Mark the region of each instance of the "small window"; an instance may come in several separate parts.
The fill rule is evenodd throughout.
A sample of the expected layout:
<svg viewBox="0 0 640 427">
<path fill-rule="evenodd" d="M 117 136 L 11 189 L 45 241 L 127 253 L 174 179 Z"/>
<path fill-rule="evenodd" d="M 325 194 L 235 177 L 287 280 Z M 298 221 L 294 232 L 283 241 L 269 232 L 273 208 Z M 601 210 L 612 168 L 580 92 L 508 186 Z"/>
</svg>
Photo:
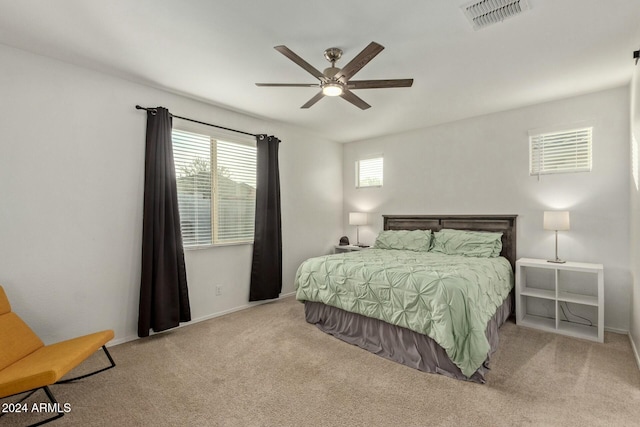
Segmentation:
<svg viewBox="0 0 640 427">
<path fill-rule="evenodd" d="M 632 150 L 631 154 L 632 158 L 632 174 L 636 190 L 639 190 L 639 157 L 638 142 L 634 136 L 632 136 Z"/>
<path fill-rule="evenodd" d="M 363 159 L 356 161 L 356 188 L 369 187 L 381 187 L 383 184 L 383 157 L 377 157 L 375 158 Z"/>
<path fill-rule="evenodd" d="M 222 140 L 206 135 L 172 129 L 172 135 L 181 227 L 184 247 L 192 247 L 215 244 L 236 243 L 251 243 L 254 239 L 255 198 L 256 186 L 256 146 L 245 142 Z"/>
<path fill-rule="evenodd" d="M 583 172 L 589 172 L 592 168 L 592 127 L 577 129 L 567 131 L 559 132 L 530 135 L 530 175 L 536 175 L 558 173 Z"/>
</svg>

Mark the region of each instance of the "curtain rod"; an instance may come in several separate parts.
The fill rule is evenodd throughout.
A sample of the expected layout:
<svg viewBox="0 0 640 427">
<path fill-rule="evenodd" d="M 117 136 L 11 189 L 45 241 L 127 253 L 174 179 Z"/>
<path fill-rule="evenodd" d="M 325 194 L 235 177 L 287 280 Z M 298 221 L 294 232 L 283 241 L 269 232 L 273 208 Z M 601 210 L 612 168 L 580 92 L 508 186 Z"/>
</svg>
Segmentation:
<svg viewBox="0 0 640 427">
<path fill-rule="evenodd" d="M 192 119 L 175 115 L 170 113 L 172 117 L 192 122 L 213 127 L 234 132 L 251 136 L 257 137 L 257 135 L 250 133 L 238 130 L 233 129 L 212 124 Z M 136 104 L 135 108 L 139 110 L 144 110 L 154 112 L 156 111 L 156 108 L 146 108 Z"/>
</svg>

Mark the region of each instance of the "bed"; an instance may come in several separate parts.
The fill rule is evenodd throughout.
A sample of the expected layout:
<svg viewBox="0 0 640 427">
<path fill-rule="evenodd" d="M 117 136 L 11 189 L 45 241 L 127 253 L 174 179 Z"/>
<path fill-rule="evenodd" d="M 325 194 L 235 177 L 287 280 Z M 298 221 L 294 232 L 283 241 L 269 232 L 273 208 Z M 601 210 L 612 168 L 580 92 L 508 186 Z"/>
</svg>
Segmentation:
<svg viewBox="0 0 640 427">
<path fill-rule="evenodd" d="M 312 258 L 302 263 L 296 275 L 296 298 L 305 303 L 305 319 L 324 332 L 383 357 L 426 372 L 441 374 L 458 379 L 484 383 L 490 360 L 498 345 L 498 329 L 511 314 L 513 305 L 513 272 L 516 256 L 516 215 L 383 215 L 384 232 L 378 237 L 375 248 Z M 496 247 L 488 246 L 483 240 L 477 247 L 482 253 L 478 256 L 463 256 L 454 251 L 448 252 L 446 238 L 458 235 L 480 237 Z M 431 230 L 431 243 L 425 243 L 423 236 L 430 233 L 418 230 Z M 403 246 L 396 246 L 396 240 L 384 241 L 391 236 L 394 240 L 401 236 Z M 435 243 L 433 232 L 438 238 Z"/>
</svg>

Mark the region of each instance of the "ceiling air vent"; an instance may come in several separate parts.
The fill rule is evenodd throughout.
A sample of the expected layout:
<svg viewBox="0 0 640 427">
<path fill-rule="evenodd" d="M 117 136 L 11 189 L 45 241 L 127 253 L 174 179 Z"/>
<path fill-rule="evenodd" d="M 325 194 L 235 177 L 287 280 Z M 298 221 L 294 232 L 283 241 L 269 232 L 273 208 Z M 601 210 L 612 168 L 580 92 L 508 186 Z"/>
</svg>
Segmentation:
<svg viewBox="0 0 640 427">
<path fill-rule="evenodd" d="M 461 7 L 463 11 L 473 26 L 475 31 L 490 25 L 501 22 L 506 19 L 520 14 L 530 8 L 527 0 L 481 0 L 483 1 L 469 3 Z"/>
</svg>

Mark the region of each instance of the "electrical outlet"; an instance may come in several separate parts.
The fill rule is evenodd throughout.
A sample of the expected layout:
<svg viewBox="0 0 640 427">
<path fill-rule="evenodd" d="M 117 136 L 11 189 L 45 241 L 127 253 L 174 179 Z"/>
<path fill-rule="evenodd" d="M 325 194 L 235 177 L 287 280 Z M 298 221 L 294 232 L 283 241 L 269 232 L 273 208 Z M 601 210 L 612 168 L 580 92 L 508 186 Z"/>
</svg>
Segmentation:
<svg viewBox="0 0 640 427">
<path fill-rule="evenodd" d="M 215 294 L 218 296 L 222 295 L 222 287 L 221 285 L 217 285 L 215 289 Z"/>
</svg>

